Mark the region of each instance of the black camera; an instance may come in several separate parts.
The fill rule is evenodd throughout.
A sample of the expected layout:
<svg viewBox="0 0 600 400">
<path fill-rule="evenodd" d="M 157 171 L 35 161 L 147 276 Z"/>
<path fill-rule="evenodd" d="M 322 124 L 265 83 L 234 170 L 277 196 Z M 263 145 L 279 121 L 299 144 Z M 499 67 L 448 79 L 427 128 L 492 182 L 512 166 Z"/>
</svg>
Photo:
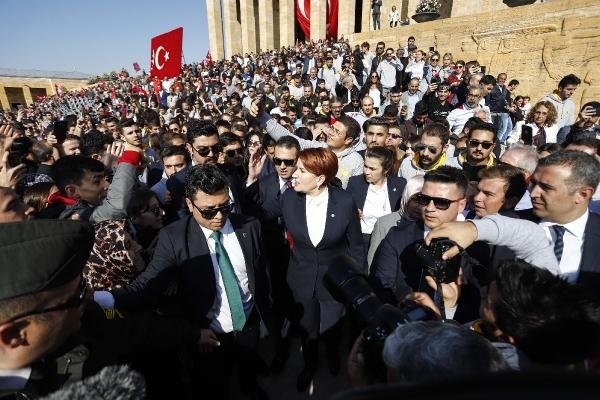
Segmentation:
<svg viewBox="0 0 600 400">
<path fill-rule="evenodd" d="M 360 272 L 358 264 L 350 257 L 346 255 L 342 255 L 333 259 L 324 278 L 325 286 L 336 300 L 344 304 L 354 318 L 364 327 L 363 334 L 362 352 L 365 360 L 365 369 L 372 378 L 381 381 L 385 381 L 386 369 L 381 356 L 385 340 L 399 325 L 410 322 L 419 321 L 438 320 L 437 315 L 430 309 L 410 300 L 405 300 L 396 307 L 389 304 L 383 304 L 373 291 L 365 275 Z"/>
<path fill-rule="evenodd" d="M 437 74 L 433 74 L 430 80 L 430 84 L 441 84 L 442 81 L 439 75 Z"/>
<path fill-rule="evenodd" d="M 447 239 L 432 239 L 430 246 L 426 245 L 424 241 L 418 241 L 416 244 L 416 254 L 425 265 L 426 272 L 437 282 L 442 283 L 448 283 L 455 282 L 458 276 L 460 267 L 460 257 L 455 257 L 450 260 L 442 260 L 442 254 L 455 245 L 455 243 Z"/>
</svg>

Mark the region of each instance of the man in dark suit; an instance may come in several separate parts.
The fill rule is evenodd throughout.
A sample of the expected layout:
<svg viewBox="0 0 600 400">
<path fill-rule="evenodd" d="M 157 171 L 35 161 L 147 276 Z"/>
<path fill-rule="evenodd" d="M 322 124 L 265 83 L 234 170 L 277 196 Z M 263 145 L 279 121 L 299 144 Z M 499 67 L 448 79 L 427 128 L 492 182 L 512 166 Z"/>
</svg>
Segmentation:
<svg viewBox="0 0 600 400">
<path fill-rule="evenodd" d="M 398 226 L 392 228 L 377 250 L 370 271 L 370 279 L 378 295 L 384 301 L 396 304 L 402 301 L 406 295 L 413 291 L 433 292 L 425 279 L 424 266 L 419 260 L 416 254 L 414 245 L 416 241 L 424 239 L 425 234 L 430 230 L 446 222 L 453 222 L 462 217 L 462 213 L 466 205 L 466 193 L 468 182 L 462 171 L 452 167 L 442 166 L 437 169 L 426 173 L 424 179 L 424 184 L 420 194 L 415 195 L 415 199 L 422 207 L 423 226 L 420 222 L 401 220 Z"/>
<path fill-rule="evenodd" d="M 133 309 L 156 304 L 160 296 L 175 277 L 177 283 L 180 308 L 188 319 L 199 325 L 201 333 L 198 376 L 195 377 L 205 390 L 207 386 L 221 393 L 220 397 L 227 398 L 227 382 L 233 366 L 238 365 L 242 390 L 250 395 L 263 394 L 256 382 L 255 350 L 259 336 L 261 317 L 267 327 L 271 329 L 270 307 L 261 229 L 259 221 L 251 217 L 233 214 L 227 178 L 214 164 L 191 167 L 186 178 L 186 204 L 191 215 L 172 224 L 161 231 L 153 259 L 144 272 L 129 285 L 113 292 L 115 307 L 121 309 Z M 110 306 L 110 297 L 103 291 L 101 305 Z M 99 300 L 98 291 L 95 297 Z"/>
</svg>

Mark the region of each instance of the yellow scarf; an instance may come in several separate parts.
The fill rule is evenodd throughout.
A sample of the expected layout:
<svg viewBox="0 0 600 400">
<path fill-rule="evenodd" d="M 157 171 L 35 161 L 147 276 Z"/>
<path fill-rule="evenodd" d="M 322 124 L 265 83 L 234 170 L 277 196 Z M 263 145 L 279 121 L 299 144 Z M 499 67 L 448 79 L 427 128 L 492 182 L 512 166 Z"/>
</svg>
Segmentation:
<svg viewBox="0 0 600 400">
<path fill-rule="evenodd" d="M 430 168 L 426 171 L 431 171 L 435 170 L 442 165 L 444 165 L 446 161 L 446 153 L 444 152 L 437 162 Z M 417 169 L 426 170 L 422 168 L 421 169 L 419 162 L 420 157 L 420 153 L 419 152 L 415 152 L 412 162 L 413 162 L 413 166 Z"/>
<path fill-rule="evenodd" d="M 495 159 L 494 155 L 492 154 L 491 153 L 486 164 L 486 168 L 488 168 L 494 165 Z M 465 161 L 466 163 L 466 157 L 464 152 L 460 152 L 462 153 L 459 153 L 458 158 L 459 164 L 462 165 Z"/>
</svg>

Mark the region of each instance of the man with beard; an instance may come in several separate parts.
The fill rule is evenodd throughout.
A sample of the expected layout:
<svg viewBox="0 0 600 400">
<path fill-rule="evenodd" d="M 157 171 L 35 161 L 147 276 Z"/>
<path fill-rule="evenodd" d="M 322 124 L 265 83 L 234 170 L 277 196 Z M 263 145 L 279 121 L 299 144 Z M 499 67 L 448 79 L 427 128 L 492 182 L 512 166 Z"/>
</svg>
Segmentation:
<svg viewBox="0 0 600 400">
<path fill-rule="evenodd" d="M 494 125 L 484 122 L 480 122 L 471 128 L 467 135 L 467 150 L 456 157 L 449 159 L 447 164 L 463 170 L 470 181 L 479 181 L 478 174 L 480 170 L 490 167 L 496 163 L 496 159 L 493 154 L 493 152 L 496 142 L 496 138 Z"/>
<path fill-rule="evenodd" d="M 453 134 L 458 136 L 465 124 L 471 117 L 475 116 L 475 113 L 481 109 L 480 102 L 483 96 L 483 89 L 481 85 L 471 85 L 468 89 L 467 97 L 465 102 L 453 110 L 448 114 L 447 119 Z"/>
<path fill-rule="evenodd" d="M 446 151 L 448 147 L 449 133 L 447 129 L 444 125 L 437 123 L 433 123 L 425 127 L 420 138 L 420 142 L 412 148 L 415 152 L 414 158 L 408 158 L 404 159 L 400 167 L 398 175 L 408 180 L 412 177 L 418 175 L 424 175 L 426 172 L 434 170 L 441 166 L 446 164 Z"/>
<path fill-rule="evenodd" d="M 425 126 L 432 122 L 429 118 L 429 109 L 424 101 L 419 101 L 415 106 L 414 112 L 411 118 L 405 120 L 399 124 L 401 130 L 404 137 L 418 136 L 421 135 Z"/>
</svg>

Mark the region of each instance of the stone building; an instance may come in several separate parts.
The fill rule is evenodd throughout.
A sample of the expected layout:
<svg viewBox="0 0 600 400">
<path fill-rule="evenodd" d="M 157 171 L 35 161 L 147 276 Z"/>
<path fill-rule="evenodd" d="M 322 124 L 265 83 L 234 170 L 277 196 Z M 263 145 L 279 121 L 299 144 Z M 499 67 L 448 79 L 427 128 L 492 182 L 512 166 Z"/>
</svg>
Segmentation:
<svg viewBox="0 0 600 400">
<path fill-rule="evenodd" d="M 516 78 L 520 81 L 519 94 L 529 94 L 534 101 L 556 86 L 561 77 L 572 72 L 583 80 L 573 99 L 579 104 L 594 99 L 600 99 L 600 3 L 596 0 L 441 0 L 440 19 L 420 24 L 411 19 L 420 0 L 382 0 L 381 15 L 381 30 L 372 30 L 370 0 L 338 0 L 338 36 L 349 37 L 352 46 L 367 41 L 373 45 L 380 40 L 392 47 L 405 46 L 408 36 L 416 36 L 418 47 L 426 49 L 433 47 L 441 52 L 451 52 L 456 59 L 470 60 L 477 59 L 493 75 L 506 71 L 509 79 Z M 206 0 L 211 54 L 215 59 L 293 45 L 299 37 L 295 19 L 294 0 Z M 310 39 L 317 40 L 325 38 L 326 27 L 325 12 L 327 0 L 310 0 Z M 402 20 L 409 20 L 409 25 L 390 28 L 387 22 L 387 15 L 394 4 L 400 12 Z"/>
</svg>

